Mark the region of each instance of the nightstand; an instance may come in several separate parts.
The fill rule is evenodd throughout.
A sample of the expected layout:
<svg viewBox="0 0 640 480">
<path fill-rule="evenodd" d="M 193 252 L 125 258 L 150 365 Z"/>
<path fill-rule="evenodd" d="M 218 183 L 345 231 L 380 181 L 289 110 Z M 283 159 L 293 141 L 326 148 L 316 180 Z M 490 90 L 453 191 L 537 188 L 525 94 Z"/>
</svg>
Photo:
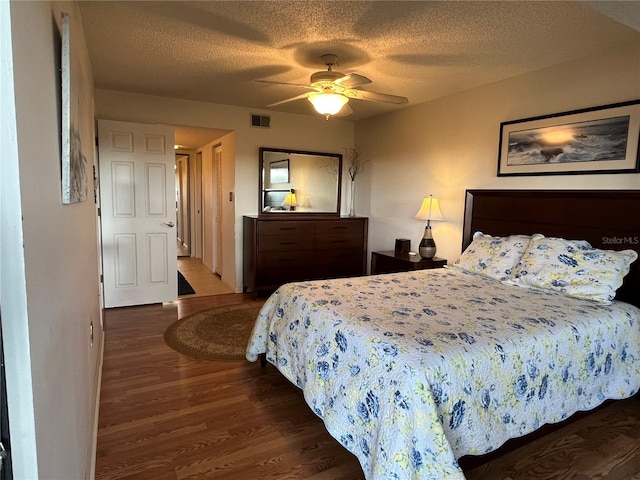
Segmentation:
<svg viewBox="0 0 640 480">
<path fill-rule="evenodd" d="M 371 274 L 391 273 L 426 269 L 441 268 L 447 264 L 447 260 L 435 257 L 432 259 L 426 259 L 419 256 L 420 255 L 411 256 L 407 254 L 397 254 L 393 251 L 379 251 L 372 252 L 371 265 Z"/>
</svg>

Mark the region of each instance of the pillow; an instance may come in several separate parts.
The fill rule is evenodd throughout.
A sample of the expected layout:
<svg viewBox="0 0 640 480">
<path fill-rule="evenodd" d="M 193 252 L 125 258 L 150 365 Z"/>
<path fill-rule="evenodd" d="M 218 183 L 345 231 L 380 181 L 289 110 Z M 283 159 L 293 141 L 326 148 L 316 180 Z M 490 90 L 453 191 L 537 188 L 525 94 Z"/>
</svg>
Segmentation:
<svg viewBox="0 0 640 480">
<path fill-rule="evenodd" d="M 457 269 L 472 273 L 483 275 L 503 282 L 511 277 L 513 268 L 515 267 L 525 251 L 532 237 L 525 235 L 513 235 L 506 237 L 496 237 L 479 232 L 475 232 L 471 243 L 461 256 L 452 266 Z"/>
<path fill-rule="evenodd" d="M 629 272 L 630 266 L 637 258 L 638 254 L 632 250 L 615 251 L 594 249 L 587 241 L 573 241 L 560 238 L 535 237 L 531 239 L 527 249 L 512 274 L 511 281 L 520 286 L 559 292 L 570 296 L 592 300 L 608 304 L 614 299 L 616 290 L 622 285 L 624 276 Z"/>
</svg>

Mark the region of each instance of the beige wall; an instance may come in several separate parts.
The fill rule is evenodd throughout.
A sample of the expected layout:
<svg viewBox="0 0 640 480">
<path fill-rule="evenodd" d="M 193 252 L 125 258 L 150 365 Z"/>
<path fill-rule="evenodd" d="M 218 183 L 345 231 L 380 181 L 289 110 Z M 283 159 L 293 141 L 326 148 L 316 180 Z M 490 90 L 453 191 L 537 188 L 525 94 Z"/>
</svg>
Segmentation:
<svg viewBox="0 0 640 480">
<path fill-rule="evenodd" d="M 224 228 L 234 224 L 236 213 L 235 208 L 236 204 L 235 199 L 236 191 L 235 170 L 236 148 L 236 133 L 229 133 L 220 139 L 222 146 L 222 226 L 222 247 L 221 270 L 221 280 L 229 287 L 237 290 L 237 285 L 242 284 L 242 277 L 236 274 L 236 261 L 241 264 L 242 260 L 241 255 L 234 255 L 236 228 Z"/>
<path fill-rule="evenodd" d="M 395 238 L 410 238 L 415 251 L 424 229 L 424 222 L 414 219 L 423 197 L 432 194 L 441 200 L 440 204 L 447 223 L 433 222 L 433 232 L 438 248 L 438 256 L 454 261 L 460 255 L 465 190 L 470 188 L 525 189 L 640 189 L 640 174 L 579 175 L 520 177 L 496 177 L 500 122 L 631 100 L 640 98 L 640 43 L 634 43 L 611 53 L 592 56 L 577 61 L 517 77 L 405 109 L 395 113 L 359 122 L 356 126 L 356 143 L 361 147 L 363 157 L 373 159 L 357 179 L 357 213 L 370 216 L 369 237 L 370 250 L 392 250 Z"/>
<path fill-rule="evenodd" d="M 326 120 L 320 116 L 310 116 L 264 111 L 254 109 L 103 90 L 96 90 L 95 97 L 97 118 L 144 123 L 162 123 L 176 125 L 205 127 L 230 130 L 234 132 L 235 143 L 233 165 L 233 181 L 224 174 L 223 183 L 224 187 L 223 200 L 228 200 L 229 191 L 234 191 L 233 218 L 225 217 L 223 248 L 228 249 L 230 244 L 234 246 L 231 252 L 225 250 L 223 265 L 227 282 L 235 281 L 235 291 L 242 292 L 242 215 L 257 214 L 258 206 L 258 156 L 260 147 L 288 148 L 300 150 L 340 153 L 353 144 L 354 132 L 354 122 L 337 119 Z M 263 129 L 250 126 L 250 113 L 271 115 L 271 129 Z M 226 157 L 230 150 L 223 147 L 223 164 L 227 166 L 231 159 Z M 234 277 L 229 270 L 229 263 L 235 266 Z M 225 211 L 231 212 L 229 202 L 225 201 Z"/>
<path fill-rule="evenodd" d="M 102 338 L 100 324 L 96 213 L 91 186 L 91 173 L 94 160 L 93 79 L 77 4 L 70 2 L 10 2 L 11 21 L 10 30 L 13 55 L 16 121 L 15 153 L 12 159 L 19 179 L 20 197 L 10 206 L 12 214 L 21 209 L 21 237 L 2 233 L 4 266 L 6 245 L 17 247 L 24 270 L 24 284 L 19 277 L 11 279 L 12 285 L 2 282 L 2 308 L 7 359 L 8 402 L 15 478 L 78 479 L 88 477 L 92 467 L 95 409 L 97 397 Z M 71 48 L 81 72 L 80 97 L 81 138 L 89 175 L 89 201 L 63 206 L 61 199 L 59 83 L 60 74 L 56 65 L 56 24 L 60 25 L 60 11 L 71 14 Z M 21 299 L 26 299 L 26 311 L 13 309 Z M 94 324 L 94 344 L 90 345 L 90 322 Z"/>
<path fill-rule="evenodd" d="M 291 155 L 291 175 L 290 184 L 284 185 L 295 189 L 298 206 L 296 210 L 300 212 L 336 212 L 337 176 L 326 165 L 331 162 L 325 157 L 304 155 Z M 334 156 L 331 160 L 338 161 Z"/>
</svg>

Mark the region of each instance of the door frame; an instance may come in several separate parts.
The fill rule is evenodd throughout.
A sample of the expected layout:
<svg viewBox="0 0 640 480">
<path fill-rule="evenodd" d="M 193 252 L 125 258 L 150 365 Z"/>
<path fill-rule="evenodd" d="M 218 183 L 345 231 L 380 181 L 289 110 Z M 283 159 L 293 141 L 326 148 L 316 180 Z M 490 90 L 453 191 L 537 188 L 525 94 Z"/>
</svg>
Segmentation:
<svg viewBox="0 0 640 480">
<path fill-rule="evenodd" d="M 191 154 L 175 151 L 176 163 L 176 183 L 177 189 L 176 228 L 176 236 L 181 241 L 183 246 L 186 245 L 189 251 L 189 256 L 193 256 L 192 251 L 192 246 L 191 205 Z M 182 157 L 180 162 L 178 157 Z"/>
</svg>

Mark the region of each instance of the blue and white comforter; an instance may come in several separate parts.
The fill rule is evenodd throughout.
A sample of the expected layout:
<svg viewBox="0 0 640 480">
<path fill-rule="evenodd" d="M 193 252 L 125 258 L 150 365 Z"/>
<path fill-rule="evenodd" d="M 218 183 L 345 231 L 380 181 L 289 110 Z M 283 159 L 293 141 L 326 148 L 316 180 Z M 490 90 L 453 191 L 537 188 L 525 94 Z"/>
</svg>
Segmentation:
<svg viewBox="0 0 640 480">
<path fill-rule="evenodd" d="M 289 380 L 302 389 L 307 403 L 323 420 L 330 434 L 358 457 L 367 479 L 464 479 L 456 459 L 467 454 L 482 454 L 495 449 L 509 439 L 527 434 L 546 423 L 559 422 L 579 410 L 590 410 L 606 400 L 631 397 L 640 388 L 640 309 L 618 301 L 608 305 L 501 284 L 495 280 L 450 269 L 440 269 L 345 279 L 285 284 L 267 300 L 257 320 L 247 348 L 247 359 L 254 362 L 262 352 Z"/>
</svg>

